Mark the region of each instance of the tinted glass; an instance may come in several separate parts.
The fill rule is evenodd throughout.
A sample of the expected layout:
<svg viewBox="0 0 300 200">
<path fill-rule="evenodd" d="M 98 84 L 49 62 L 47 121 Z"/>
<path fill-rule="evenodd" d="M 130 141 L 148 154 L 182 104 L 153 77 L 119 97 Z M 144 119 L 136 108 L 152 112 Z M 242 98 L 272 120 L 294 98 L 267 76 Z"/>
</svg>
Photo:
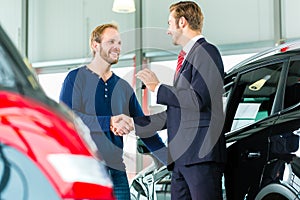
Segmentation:
<svg viewBox="0 0 300 200">
<path fill-rule="evenodd" d="M 271 114 L 274 99 L 277 88 L 281 70 L 283 64 L 276 64 L 267 66 L 242 74 L 239 78 L 235 93 L 236 94 L 235 98 L 240 98 L 239 103 L 235 115 L 231 130 L 234 130 L 240 127 L 250 124 L 267 117 Z"/>
<path fill-rule="evenodd" d="M 11 61 L 4 50 L 2 46 L 0 44 L 0 89 L 3 88 L 14 88 L 15 86 L 15 77 L 11 67 Z"/>
<path fill-rule="evenodd" d="M 232 86 L 234 83 L 233 81 L 228 84 L 224 86 L 225 92 L 223 94 L 222 98 L 223 102 L 223 106 L 224 112 L 226 111 L 226 107 L 228 103 L 229 97 L 232 91 Z"/>
<path fill-rule="evenodd" d="M 0 89 L 13 90 L 19 92 L 23 94 L 27 93 L 27 90 L 37 92 L 37 93 L 42 91 L 35 77 L 35 73 L 33 73 L 32 68 L 26 65 L 25 64 L 17 49 L 13 45 L 9 38 L 0 26 Z"/>
<path fill-rule="evenodd" d="M 286 83 L 285 97 L 284 100 L 284 108 L 287 108 L 294 105 L 299 103 L 300 101 L 300 61 L 291 61 L 290 64 L 288 75 Z"/>
<path fill-rule="evenodd" d="M 69 109 L 61 107 L 55 102 L 47 97 L 37 81 L 33 68 L 26 65 L 25 64 L 17 49 L 13 45 L 9 38 L 0 26 L 0 91 L 2 90 L 9 91 L 13 91 L 21 94 L 28 97 L 33 98 L 49 106 L 67 118 L 71 119 Z"/>
<path fill-rule="evenodd" d="M 33 162 L 23 154 L 11 147 L 0 144 L 0 178 L 1 184 L 0 193 L 1 199 L 27 200 L 56 200 L 60 199 L 46 178 Z"/>
</svg>

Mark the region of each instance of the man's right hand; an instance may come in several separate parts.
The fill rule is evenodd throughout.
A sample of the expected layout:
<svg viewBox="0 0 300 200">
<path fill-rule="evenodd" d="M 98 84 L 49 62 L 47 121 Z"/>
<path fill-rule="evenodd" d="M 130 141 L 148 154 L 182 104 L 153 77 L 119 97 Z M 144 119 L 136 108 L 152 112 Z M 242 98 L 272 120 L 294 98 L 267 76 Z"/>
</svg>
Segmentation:
<svg viewBox="0 0 300 200">
<path fill-rule="evenodd" d="M 135 129 L 134 128 L 133 119 L 130 117 L 123 114 L 119 114 L 121 115 L 113 116 L 111 117 L 110 124 L 110 128 L 111 130 L 115 135 L 122 136 L 126 134 L 130 134 L 128 133 Z"/>
</svg>

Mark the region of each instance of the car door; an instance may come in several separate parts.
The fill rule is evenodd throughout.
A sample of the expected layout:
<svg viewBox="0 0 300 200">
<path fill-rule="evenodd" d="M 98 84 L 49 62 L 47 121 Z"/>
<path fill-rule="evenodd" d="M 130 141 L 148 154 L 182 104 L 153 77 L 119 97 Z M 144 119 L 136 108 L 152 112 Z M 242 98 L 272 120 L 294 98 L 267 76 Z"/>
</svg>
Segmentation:
<svg viewBox="0 0 300 200">
<path fill-rule="evenodd" d="M 274 122 L 273 128 L 272 135 L 277 135 L 282 134 L 280 135 L 291 133 L 299 134 L 300 128 L 300 69 L 300 56 L 295 56 L 289 59 L 288 66 L 285 84 L 284 82 L 283 86 L 284 90 L 283 95 L 283 100 L 281 106 L 281 111 L 278 119 Z M 297 154 L 299 157 L 299 141 L 287 140 L 284 144 L 285 148 L 283 153 L 286 154 L 290 153 L 291 154 Z M 298 178 L 298 182 L 295 184 L 294 182 L 294 187 L 297 187 L 297 190 L 300 191 L 300 183 Z M 281 172 L 281 176 L 277 178 L 281 180 L 283 179 L 283 171 L 285 166 L 282 166 Z M 294 137 L 294 140 L 299 140 L 299 139 Z M 272 155 L 274 152 L 271 151 L 270 154 Z M 264 176 L 264 180 L 268 177 Z"/>
<path fill-rule="evenodd" d="M 298 56 L 291 57 L 288 63 L 287 76 L 285 83 L 283 84 L 284 90 L 283 97 L 284 97 L 282 102 L 280 115 L 278 119 L 275 123 L 274 126 L 278 129 L 280 129 L 285 132 L 289 132 L 291 131 L 298 130 L 300 127 L 300 111 L 299 113 L 300 105 L 300 55 Z"/>
<path fill-rule="evenodd" d="M 268 156 L 268 138 L 271 131 L 272 133 L 272 126 L 278 117 L 278 111 L 274 102 L 278 102 L 278 91 L 281 91 L 281 82 L 283 81 L 282 72 L 285 60 L 278 60 L 276 61 L 260 63 L 247 67 L 235 75 L 233 84 L 227 89 L 228 99 L 226 110 L 226 119 L 224 128 L 226 136 L 228 158 L 225 170 L 225 183 L 227 199 L 235 200 L 236 199 L 254 199 L 255 195 L 258 191 L 264 166 Z"/>
</svg>

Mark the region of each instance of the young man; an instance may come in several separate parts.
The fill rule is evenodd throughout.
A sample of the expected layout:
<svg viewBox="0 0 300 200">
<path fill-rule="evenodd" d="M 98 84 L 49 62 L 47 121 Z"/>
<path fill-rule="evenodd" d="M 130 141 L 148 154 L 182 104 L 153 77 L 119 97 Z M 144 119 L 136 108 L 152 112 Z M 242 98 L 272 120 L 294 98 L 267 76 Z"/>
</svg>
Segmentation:
<svg viewBox="0 0 300 200">
<path fill-rule="evenodd" d="M 136 132 L 141 137 L 149 136 L 154 131 L 165 128 L 168 129 L 169 169 L 173 169 L 171 184 L 171 199 L 215 200 L 222 199 L 222 191 L 221 182 L 223 170 L 223 165 L 225 161 L 225 140 L 222 130 L 224 121 L 224 117 L 222 101 L 223 87 L 223 78 L 224 72 L 222 60 L 218 49 L 213 45 L 207 42 L 202 34 L 203 19 L 203 15 L 200 8 L 195 2 L 189 1 L 181 1 L 170 6 L 168 34 L 172 37 L 173 44 L 182 46 L 182 52 L 179 57 L 173 86 L 161 84 L 154 73 L 150 69 L 145 69 L 137 73 L 137 77 L 143 81 L 147 88 L 153 92 L 157 92 L 157 103 L 168 106 L 166 111 L 155 115 L 134 118 Z"/>
<path fill-rule="evenodd" d="M 106 163 L 114 185 L 115 196 L 120 200 L 129 200 L 130 196 L 129 187 L 122 156 L 123 156 L 123 140 L 122 135 L 129 132 L 132 128 L 130 124 L 123 120 L 119 120 L 123 114 L 134 117 L 144 115 L 132 88 L 127 82 L 119 77 L 111 71 L 111 66 L 118 62 L 121 49 L 121 38 L 117 26 L 113 24 L 104 24 L 95 28 L 91 34 L 90 39 L 90 46 L 93 56 L 92 61 L 85 66 L 80 67 L 74 70 L 70 71 L 64 81 L 61 91 L 60 100 L 70 107 L 83 121 L 89 128 L 93 139 L 102 157 Z M 153 137 L 142 140 L 150 150 L 156 150 L 164 145 L 157 134 Z M 116 135 L 111 131 L 115 131 L 119 135 Z"/>
</svg>

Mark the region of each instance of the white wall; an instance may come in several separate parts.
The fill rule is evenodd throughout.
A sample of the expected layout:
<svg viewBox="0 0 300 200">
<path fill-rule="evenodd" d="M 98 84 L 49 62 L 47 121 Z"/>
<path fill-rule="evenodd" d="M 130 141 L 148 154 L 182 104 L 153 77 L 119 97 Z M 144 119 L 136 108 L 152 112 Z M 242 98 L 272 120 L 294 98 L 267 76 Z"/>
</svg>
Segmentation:
<svg viewBox="0 0 300 200">
<path fill-rule="evenodd" d="M 21 1 L 23 0 L 0 0 L 0 24 L 4 29 L 12 40 L 16 47 L 20 49 L 22 48 L 21 45 L 22 44 L 21 37 L 21 22 L 22 18 L 21 13 Z"/>
<path fill-rule="evenodd" d="M 115 21 L 120 25 L 123 41 L 123 55 L 133 51 L 135 47 L 135 13 L 121 14 L 112 12 L 111 8 L 114 0 L 29 0 L 29 60 L 33 63 L 46 61 L 85 58 L 89 56 L 88 38 L 91 31 L 95 26 L 104 23 Z M 249 1 L 231 0 L 222 1 L 218 0 L 195 0 L 201 7 L 205 17 L 203 33 L 208 40 L 220 47 L 222 55 L 225 55 L 229 48 L 238 50 L 234 53 L 251 52 L 250 48 L 252 48 L 263 42 L 263 48 L 274 44 L 274 0 L 253 0 Z M 169 38 L 166 34 L 169 10 L 169 6 L 178 0 L 142 0 L 143 6 L 143 47 L 148 51 L 154 51 L 158 50 L 169 51 L 178 51 L 177 47 L 173 46 Z M 0 22 L 6 29 L 16 45 L 20 48 L 21 43 L 20 40 L 22 16 L 21 14 L 22 6 L 22 0 L 0 0 Z M 294 38 L 300 38 L 300 28 L 297 24 L 300 19 L 300 14 L 299 10 L 300 4 L 299 0 L 282 0 L 283 27 L 284 35 L 287 39 Z M 245 48 L 247 51 L 240 51 L 239 48 Z"/>
<path fill-rule="evenodd" d="M 298 24 L 300 20 L 300 11 L 299 13 L 300 5 L 300 1 L 298 0 L 284 0 L 283 3 L 283 10 L 284 22 L 285 24 L 283 32 L 284 32 L 284 37 L 287 38 L 299 38 L 300 32 L 300 27 Z"/>
<path fill-rule="evenodd" d="M 29 39 L 29 57 L 32 62 L 80 58 L 88 57 L 90 53 L 89 46 L 89 37 L 92 30 L 99 24 L 112 22 L 118 22 L 121 30 L 123 30 L 134 26 L 134 14 L 123 15 L 114 13 L 111 10 L 113 2 L 114 1 L 94 0 L 32 0 L 30 2 L 30 16 Z"/>
</svg>

